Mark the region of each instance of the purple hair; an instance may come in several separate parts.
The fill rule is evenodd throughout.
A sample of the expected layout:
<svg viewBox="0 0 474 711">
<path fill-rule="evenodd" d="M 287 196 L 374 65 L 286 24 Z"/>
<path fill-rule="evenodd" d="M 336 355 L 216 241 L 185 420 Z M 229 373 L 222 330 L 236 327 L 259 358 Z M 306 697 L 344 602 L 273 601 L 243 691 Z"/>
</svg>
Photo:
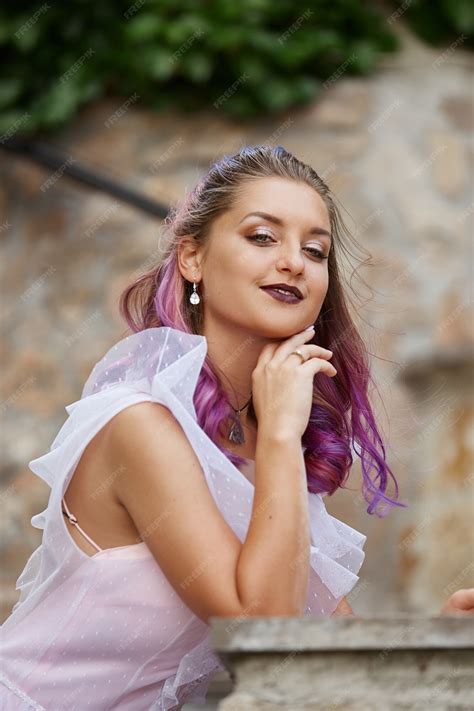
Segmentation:
<svg viewBox="0 0 474 711">
<path fill-rule="evenodd" d="M 389 475 L 393 480 L 398 498 L 398 484 L 386 460 L 385 448 L 378 430 L 368 395 L 369 381 L 376 387 L 371 375 L 368 351 L 350 315 L 339 275 L 338 261 L 345 248 L 343 237 L 354 240 L 344 224 L 328 187 L 314 170 L 280 146 L 244 146 L 236 155 L 225 155 L 211 166 L 180 206 L 171 208 L 163 224 L 164 253 L 156 266 L 139 277 L 124 290 L 120 298 L 120 311 L 133 333 L 152 327 L 168 326 L 189 333 L 202 334 L 203 317 L 202 306 L 194 306 L 188 301 L 193 287 L 180 273 L 177 258 L 177 246 L 182 238 L 192 238 L 202 245 L 206 242 L 212 221 L 231 207 L 240 190 L 247 181 L 274 176 L 303 182 L 316 190 L 325 203 L 331 223 L 332 243 L 328 261 L 329 284 L 327 293 L 315 325 L 315 334 L 311 341 L 333 351 L 331 362 L 337 370 L 338 378 L 320 378 L 313 392 L 313 403 L 307 427 L 302 437 L 309 492 L 333 494 L 338 488 L 343 488 L 353 462 L 352 449 L 360 456 L 363 478 L 362 491 L 368 506 L 367 513 L 384 517 L 392 506 L 408 506 L 386 496 Z M 198 424 L 234 465 L 242 465 L 243 458 L 220 445 L 218 438 L 228 432 L 232 407 L 207 354 L 193 395 Z M 248 418 L 257 422 L 252 400 L 249 405 Z M 385 502 L 377 511 L 379 502 Z"/>
</svg>

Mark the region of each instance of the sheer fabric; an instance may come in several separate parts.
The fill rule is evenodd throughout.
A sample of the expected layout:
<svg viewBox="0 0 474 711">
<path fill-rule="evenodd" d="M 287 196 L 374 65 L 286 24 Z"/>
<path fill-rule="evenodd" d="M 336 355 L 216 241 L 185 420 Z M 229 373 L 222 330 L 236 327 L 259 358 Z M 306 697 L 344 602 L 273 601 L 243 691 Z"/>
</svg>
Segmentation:
<svg viewBox="0 0 474 711">
<path fill-rule="evenodd" d="M 168 407 L 182 427 L 198 457 L 209 489 L 225 520 L 243 543 L 251 516 L 254 487 L 251 481 L 233 465 L 198 425 L 192 397 L 207 350 L 206 338 L 161 326 L 134 334 L 116 343 L 95 366 L 85 384 L 80 399 L 65 407 L 68 417 L 45 455 L 31 461 L 28 467 L 51 487 L 47 508 L 30 519 L 33 526 L 43 531 L 41 545 L 32 553 L 15 585 L 21 595 L 1 628 L 0 709 L 104 710 L 109 709 L 166 711 L 179 708 L 186 702 L 204 703 L 208 685 L 216 672 L 226 669 L 210 648 L 210 627 L 191 612 L 167 580 L 145 542 L 103 550 L 89 557 L 70 536 L 60 503 L 84 449 L 99 430 L 120 410 L 142 401 L 156 401 Z M 311 570 L 305 615 L 329 617 L 341 598 L 355 587 L 364 556 L 366 536 L 327 513 L 322 495 L 308 493 L 312 540 L 310 555 Z"/>
</svg>

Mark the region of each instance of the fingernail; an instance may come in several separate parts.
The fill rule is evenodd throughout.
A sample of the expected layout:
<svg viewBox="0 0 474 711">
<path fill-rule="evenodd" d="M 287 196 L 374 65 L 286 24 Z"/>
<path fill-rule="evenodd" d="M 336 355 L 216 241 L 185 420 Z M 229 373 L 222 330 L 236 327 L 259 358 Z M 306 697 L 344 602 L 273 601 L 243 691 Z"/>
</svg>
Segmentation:
<svg viewBox="0 0 474 711">
<path fill-rule="evenodd" d="M 310 325 L 310 326 L 304 329 L 305 331 L 314 330 L 314 325 Z"/>
</svg>

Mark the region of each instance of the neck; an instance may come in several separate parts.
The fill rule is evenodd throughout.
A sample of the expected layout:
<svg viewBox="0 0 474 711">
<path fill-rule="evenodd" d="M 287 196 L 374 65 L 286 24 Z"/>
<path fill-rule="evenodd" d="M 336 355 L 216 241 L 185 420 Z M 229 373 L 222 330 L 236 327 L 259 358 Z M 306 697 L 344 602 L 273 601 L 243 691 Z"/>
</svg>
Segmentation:
<svg viewBox="0 0 474 711">
<path fill-rule="evenodd" d="M 244 408 L 240 414 L 241 423 L 251 426 L 248 420 L 249 405 L 247 404 L 252 393 L 252 373 L 255 368 L 262 349 L 267 340 L 239 330 L 225 331 L 206 324 L 203 334 L 206 338 L 208 348 L 207 353 L 215 371 L 232 407 L 236 410 Z"/>
</svg>

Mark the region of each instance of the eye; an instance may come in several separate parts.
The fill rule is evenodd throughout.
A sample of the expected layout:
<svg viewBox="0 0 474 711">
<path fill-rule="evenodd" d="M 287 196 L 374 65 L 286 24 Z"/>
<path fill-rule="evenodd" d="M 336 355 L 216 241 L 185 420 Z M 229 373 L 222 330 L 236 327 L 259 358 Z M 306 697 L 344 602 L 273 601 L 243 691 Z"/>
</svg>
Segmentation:
<svg viewBox="0 0 474 711">
<path fill-rule="evenodd" d="M 265 242 L 260 242 L 259 238 L 261 237 L 265 239 L 272 239 L 268 234 L 261 232 L 257 232 L 247 237 L 248 240 L 254 242 L 258 244 L 265 244 Z M 321 259 L 328 259 L 328 256 L 325 256 L 323 252 L 317 249 L 313 248 L 307 248 L 307 251 L 311 253 L 315 257 Z"/>
<path fill-rule="evenodd" d="M 329 254 L 327 256 L 323 254 L 324 253 L 319 250 L 314 248 L 308 248 L 308 251 L 315 255 L 317 257 L 324 260 L 324 259 L 328 259 Z"/>
<path fill-rule="evenodd" d="M 255 233 L 246 238 L 252 241 L 257 242 L 257 238 L 260 237 L 271 239 L 271 238 L 268 234 L 262 232 L 258 233 Z"/>
</svg>

